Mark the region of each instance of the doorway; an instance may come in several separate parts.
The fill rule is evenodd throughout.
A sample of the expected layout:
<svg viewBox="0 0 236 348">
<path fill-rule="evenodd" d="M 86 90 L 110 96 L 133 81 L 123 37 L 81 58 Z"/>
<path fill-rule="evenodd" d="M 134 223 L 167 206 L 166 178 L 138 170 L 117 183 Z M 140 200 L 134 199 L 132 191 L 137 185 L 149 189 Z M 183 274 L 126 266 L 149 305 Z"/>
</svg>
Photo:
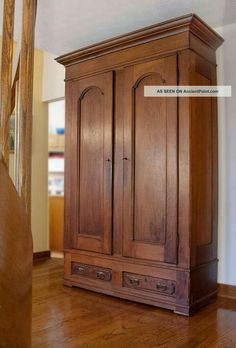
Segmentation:
<svg viewBox="0 0 236 348">
<path fill-rule="evenodd" d="M 48 193 L 49 205 L 49 244 L 51 253 L 51 257 L 63 258 L 63 244 L 64 222 L 64 155 L 65 133 L 65 99 L 54 101 L 48 103 L 48 118 L 49 122 L 48 127 Z"/>
</svg>

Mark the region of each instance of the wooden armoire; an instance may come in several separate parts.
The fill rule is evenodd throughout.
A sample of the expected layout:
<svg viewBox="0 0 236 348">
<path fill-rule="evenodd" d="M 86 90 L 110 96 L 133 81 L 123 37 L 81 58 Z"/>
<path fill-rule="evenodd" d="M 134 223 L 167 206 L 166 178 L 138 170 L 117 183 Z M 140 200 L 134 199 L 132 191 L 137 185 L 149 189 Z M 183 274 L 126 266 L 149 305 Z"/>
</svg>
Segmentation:
<svg viewBox="0 0 236 348">
<path fill-rule="evenodd" d="M 217 99 L 208 97 L 144 97 L 144 85 L 216 85 L 216 49 L 224 40 L 196 15 L 190 14 L 117 37 L 59 57 L 57 61 L 66 66 L 66 122 L 65 207 L 65 263 L 64 284 L 83 288 L 126 299 L 170 309 L 180 314 L 189 315 L 215 298 L 217 293 L 217 185 Z"/>
</svg>

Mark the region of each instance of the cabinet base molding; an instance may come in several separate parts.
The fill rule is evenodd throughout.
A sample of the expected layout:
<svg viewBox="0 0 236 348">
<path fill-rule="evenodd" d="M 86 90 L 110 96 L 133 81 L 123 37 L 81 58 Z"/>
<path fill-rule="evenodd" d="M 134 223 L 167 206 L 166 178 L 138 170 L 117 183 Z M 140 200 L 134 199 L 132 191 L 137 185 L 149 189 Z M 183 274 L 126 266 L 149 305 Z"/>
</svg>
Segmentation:
<svg viewBox="0 0 236 348">
<path fill-rule="evenodd" d="M 202 307 L 209 303 L 212 303 L 217 298 L 217 289 L 214 284 L 210 285 L 206 285 L 205 278 L 209 272 L 216 278 L 217 261 L 205 264 L 200 268 L 192 270 L 180 270 L 172 265 L 169 269 L 156 266 L 151 263 L 143 265 L 127 259 L 113 256 L 97 256 L 91 253 L 81 252 L 76 250 L 74 253 L 65 251 L 65 269 L 64 286 L 77 287 L 121 298 L 171 310 L 180 315 L 190 316 Z"/>
<path fill-rule="evenodd" d="M 34 264 L 36 262 L 43 261 L 47 260 L 51 258 L 51 253 L 48 249 L 47 251 L 35 252 L 33 254 L 33 260 Z"/>
<path fill-rule="evenodd" d="M 218 285 L 218 295 L 219 297 L 223 297 L 232 299 L 236 299 L 236 287 L 235 285 L 219 284 Z"/>
</svg>

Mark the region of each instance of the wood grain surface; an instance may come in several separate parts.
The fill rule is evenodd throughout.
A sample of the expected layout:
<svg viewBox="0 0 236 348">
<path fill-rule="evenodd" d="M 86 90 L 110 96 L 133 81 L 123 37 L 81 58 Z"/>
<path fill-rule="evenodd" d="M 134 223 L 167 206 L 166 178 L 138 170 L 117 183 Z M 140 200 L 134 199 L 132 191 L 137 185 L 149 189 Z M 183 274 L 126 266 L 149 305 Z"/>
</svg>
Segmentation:
<svg viewBox="0 0 236 348">
<path fill-rule="evenodd" d="M 53 251 L 62 252 L 63 250 L 64 225 L 64 197 L 62 196 L 50 196 L 49 199 L 49 226 L 50 246 L 50 250 Z"/>
<path fill-rule="evenodd" d="M 65 245 L 65 264 L 64 285 L 74 286 L 173 310 L 178 314 L 191 315 L 199 308 L 215 299 L 217 292 L 217 181 L 217 111 L 215 98 L 145 98 L 143 93 L 144 85 L 162 86 L 216 84 L 215 50 L 223 40 L 211 28 L 194 15 L 189 15 L 150 27 L 65 55 L 56 60 L 66 66 L 66 122 Z M 73 261 L 99 268 L 111 268 L 112 276 L 110 282 L 101 282 L 101 278 L 87 278 L 71 272 Z M 136 274 L 139 285 L 128 289 L 124 284 L 124 273 Z M 175 291 L 169 286 L 173 282 Z M 159 287 L 160 278 L 164 280 Z"/>
<path fill-rule="evenodd" d="M 0 256 L 0 347 L 15 348 L 29 348 L 31 336 L 31 300 L 32 268 L 32 238 L 28 222 L 23 203 L 17 193 L 6 168 L 2 161 L 0 163 Z"/>
<path fill-rule="evenodd" d="M 84 290 L 72 288 L 67 288 L 62 286 L 63 260 L 51 260 L 44 263 L 39 263 L 34 266 L 33 285 L 33 348 L 144 348 L 152 348 L 156 347 L 173 348 L 233 348 L 236 344 L 236 300 L 219 298 L 217 302 L 206 307 L 191 318 L 176 316 L 172 312 L 107 296 Z"/>
<path fill-rule="evenodd" d="M 37 0 L 23 0 L 22 27 L 21 50 L 20 56 L 19 77 L 19 101 L 18 99 L 20 130 L 20 142 L 19 165 L 19 172 L 21 176 L 21 191 L 20 193 L 25 203 L 26 209 L 30 217 L 31 205 L 31 162 L 32 140 L 32 111 L 33 89 L 33 80 L 34 58 L 34 38 L 36 14 Z"/>
<path fill-rule="evenodd" d="M 11 95 L 12 73 L 13 56 L 14 26 L 14 20 L 15 0 L 4 1 L 4 6 L 2 42 L 2 49 L 1 72 L 1 80 L 0 99 L 1 121 L 1 148 L 2 154 L 4 161 L 7 166 L 9 165 L 9 139 L 10 125 L 11 103 Z"/>
</svg>

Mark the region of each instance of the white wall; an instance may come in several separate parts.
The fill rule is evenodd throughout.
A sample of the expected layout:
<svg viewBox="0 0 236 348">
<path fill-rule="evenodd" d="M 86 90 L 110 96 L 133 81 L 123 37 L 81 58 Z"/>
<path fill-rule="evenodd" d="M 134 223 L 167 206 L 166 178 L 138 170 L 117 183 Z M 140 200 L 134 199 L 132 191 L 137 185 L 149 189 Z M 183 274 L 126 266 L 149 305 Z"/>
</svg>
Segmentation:
<svg viewBox="0 0 236 348">
<path fill-rule="evenodd" d="M 61 99 L 63 100 L 59 100 L 48 103 L 48 118 L 49 130 L 49 134 L 56 134 L 56 128 L 65 128 L 65 99 Z"/>
<path fill-rule="evenodd" d="M 65 85 L 64 81 L 65 77 L 65 71 L 64 66 L 63 66 L 55 61 L 56 56 L 50 53 L 46 52 L 44 52 L 44 60 L 43 83 L 43 93 L 42 97 L 44 102 L 64 98 L 65 92 Z"/>
<path fill-rule="evenodd" d="M 227 284 L 236 285 L 236 23 L 215 29 L 226 40 L 217 52 L 218 78 L 218 85 L 232 85 L 232 97 L 228 98 L 218 98 L 219 137 L 219 233 L 218 254 L 219 264 L 218 282 Z"/>
<path fill-rule="evenodd" d="M 35 49 L 34 70 L 34 79 L 33 102 L 33 120 L 32 143 L 32 179 L 31 188 L 32 186 L 31 195 L 31 226 L 33 238 L 33 248 L 34 252 L 49 250 L 48 221 L 48 119 L 47 104 L 42 102 L 43 78 L 44 51 Z"/>
</svg>

